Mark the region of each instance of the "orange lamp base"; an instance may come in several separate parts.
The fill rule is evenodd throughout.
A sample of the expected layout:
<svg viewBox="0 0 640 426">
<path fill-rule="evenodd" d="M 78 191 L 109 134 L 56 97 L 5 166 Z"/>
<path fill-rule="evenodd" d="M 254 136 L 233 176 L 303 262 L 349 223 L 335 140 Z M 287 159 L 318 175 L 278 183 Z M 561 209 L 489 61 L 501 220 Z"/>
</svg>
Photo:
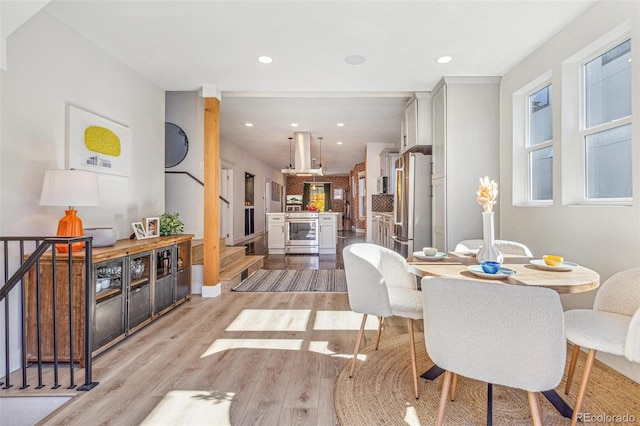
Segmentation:
<svg viewBox="0 0 640 426">
<path fill-rule="evenodd" d="M 57 232 L 57 236 L 62 237 L 74 237 L 83 236 L 83 225 L 81 219 L 76 215 L 77 211 L 73 209 L 65 210 L 66 215 L 60 220 Z M 57 251 L 61 253 L 68 253 L 68 244 L 57 244 L 56 247 Z M 72 243 L 72 250 L 73 252 L 81 250 L 84 248 L 84 242 Z"/>
</svg>

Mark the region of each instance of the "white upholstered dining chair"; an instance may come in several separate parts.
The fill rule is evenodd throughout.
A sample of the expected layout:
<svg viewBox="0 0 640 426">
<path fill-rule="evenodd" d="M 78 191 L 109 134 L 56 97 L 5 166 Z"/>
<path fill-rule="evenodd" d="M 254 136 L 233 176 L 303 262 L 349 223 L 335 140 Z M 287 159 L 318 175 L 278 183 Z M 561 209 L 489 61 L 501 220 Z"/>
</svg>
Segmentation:
<svg viewBox="0 0 640 426">
<path fill-rule="evenodd" d="M 516 255 L 533 257 L 531 250 L 524 244 L 518 242 L 505 240 L 495 240 L 495 245 L 503 254 L 510 255 Z M 469 240 L 464 240 L 459 242 L 456 246 L 454 252 L 467 252 L 477 249 L 484 244 L 482 239 L 473 239 Z"/>
<path fill-rule="evenodd" d="M 625 357 L 633 362 L 640 363 L 640 268 L 633 268 L 618 273 L 612 276 L 603 283 L 596 294 L 593 309 L 573 309 L 565 312 L 566 335 L 568 341 L 574 345 L 567 378 L 565 393 L 569 393 L 580 347 L 589 348 L 576 400 L 571 425 L 577 424 L 577 416 L 581 410 L 596 352 L 600 351 Z"/>
<path fill-rule="evenodd" d="M 418 392 L 416 362 L 413 328 L 413 320 L 422 318 L 423 313 L 421 292 L 417 288 L 416 276 L 407 271 L 406 260 L 396 252 L 378 245 L 365 243 L 351 244 L 343 249 L 344 266 L 346 275 L 349 303 L 352 311 L 363 314 L 361 326 L 355 345 L 349 376 L 352 377 L 366 321 L 368 315 L 375 315 L 379 317 L 379 323 L 376 344 L 376 350 L 378 348 L 384 317 L 398 316 L 407 318 L 410 341 L 410 353 L 415 397 L 418 398 Z"/>
<path fill-rule="evenodd" d="M 541 409 L 537 393 L 554 389 L 562 379 L 566 357 L 566 344 L 562 308 L 559 296 L 555 291 L 540 287 L 530 287 L 457 279 L 431 278 L 422 280 L 425 343 L 428 354 L 434 363 L 446 371 L 443 384 L 436 424 L 442 424 L 448 394 L 453 376 L 458 375 L 494 384 L 526 390 L 534 425 L 542 425 Z"/>
</svg>

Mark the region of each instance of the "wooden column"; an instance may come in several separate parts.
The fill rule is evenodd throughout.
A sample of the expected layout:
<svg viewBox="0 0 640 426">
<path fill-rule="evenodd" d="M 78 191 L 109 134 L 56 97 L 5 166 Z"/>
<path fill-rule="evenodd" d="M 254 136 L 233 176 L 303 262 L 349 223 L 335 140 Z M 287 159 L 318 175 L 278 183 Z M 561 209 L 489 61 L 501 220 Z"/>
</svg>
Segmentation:
<svg viewBox="0 0 640 426">
<path fill-rule="evenodd" d="M 212 287 L 220 284 L 220 249 L 219 245 L 220 229 L 220 203 L 219 199 L 220 191 L 220 100 L 214 97 L 204 97 L 204 104 L 204 225 L 204 278 L 203 297 L 211 297 L 220 294 L 220 286 L 216 289 Z"/>
</svg>

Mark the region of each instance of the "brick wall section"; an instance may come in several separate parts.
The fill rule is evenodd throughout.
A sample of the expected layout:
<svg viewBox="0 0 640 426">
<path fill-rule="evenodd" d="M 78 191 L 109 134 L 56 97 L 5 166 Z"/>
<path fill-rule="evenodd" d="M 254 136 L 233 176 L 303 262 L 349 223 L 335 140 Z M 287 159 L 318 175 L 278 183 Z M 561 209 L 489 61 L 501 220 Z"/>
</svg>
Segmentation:
<svg viewBox="0 0 640 426">
<path fill-rule="evenodd" d="M 350 174 L 354 179 L 355 184 L 353 190 L 350 195 L 351 197 L 351 216 L 352 224 L 358 229 L 362 229 L 366 230 L 366 220 L 358 220 L 359 203 L 358 194 L 358 173 L 366 171 L 366 162 L 356 164 Z M 366 211 L 366 205 L 365 207 L 365 213 Z"/>
<path fill-rule="evenodd" d="M 350 204 L 350 218 L 352 225 L 359 229 L 366 229 L 366 220 L 358 220 L 358 173 L 366 171 L 366 164 L 363 162 L 355 165 L 349 176 L 320 176 L 315 178 L 316 184 L 328 182 L 332 184 L 332 190 L 339 188 L 344 190 L 344 199 L 340 200 L 332 199 L 332 210 L 335 212 L 345 212 L 345 202 L 348 196 Z M 286 182 L 286 195 L 302 195 L 304 183 L 313 183 L 313 177 L 301 177 L 293 175 L 287 175 Z M 354 177 L 355 187 L 351 188 L 352 177 Z"/>
<path fill-rule="evenodd" d="M 343 200 L 339 200 L 332 198 L 332 210 L 335 212 L 345 212 L 345 203 L 349 188 L 350 180 L 348 176 L 319 176 L 315 178 L 315 184 L 326 183 L 331 183 L 332 192 L 336 189 L 344 189 Z M 313 183 L 313 177 L 301 177 L 293 175 L 287 175 L 286 184 L 286 195 L 303 195 L 303 183 Z M 334 197 L 332 193 L 330 197 Z"/>
</svg>

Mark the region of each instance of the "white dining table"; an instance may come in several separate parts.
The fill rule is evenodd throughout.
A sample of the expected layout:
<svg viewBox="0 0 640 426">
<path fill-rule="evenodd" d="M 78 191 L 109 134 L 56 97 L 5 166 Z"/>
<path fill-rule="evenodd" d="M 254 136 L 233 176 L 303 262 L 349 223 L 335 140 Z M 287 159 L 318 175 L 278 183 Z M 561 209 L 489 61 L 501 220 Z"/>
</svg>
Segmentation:
<svg viewBox="0 0 640 426">
<path fill-rule="evenodd" d="M 408 270 L 421 277 L 428 276 L 493 282 L 499 285 L 503 284 L 544 287 L 552 289 L 561 294 L 572 294 L 595 290 L 600 286 L 600 278 L 598 273 L 586 267 L 577 265 L 566 270 L 554 270 L 544 269 L 531 263 L 534 258 L 522 256 L 506 255 L 502 266 L 511 269 L 516 272 L 507 277 L 500 279 L 487 278 L 474 274 L 467 268 L 471 265 L 479 265 L 473 253 L 449 252 L 446 256 L 437 260 L 428 260 L 421 256 L 409 256 L 407 263 Z M 574 410 L 553 389 L 541 392 L 557 410 L 566 418 L 571 418 Z M 442 374 L 445 370 L 435 365 L 420 376 L 425 379 L 433 380 Z M 488 418 L 490 415 L 491 384 L 489 385 Z"/>
</svg>

